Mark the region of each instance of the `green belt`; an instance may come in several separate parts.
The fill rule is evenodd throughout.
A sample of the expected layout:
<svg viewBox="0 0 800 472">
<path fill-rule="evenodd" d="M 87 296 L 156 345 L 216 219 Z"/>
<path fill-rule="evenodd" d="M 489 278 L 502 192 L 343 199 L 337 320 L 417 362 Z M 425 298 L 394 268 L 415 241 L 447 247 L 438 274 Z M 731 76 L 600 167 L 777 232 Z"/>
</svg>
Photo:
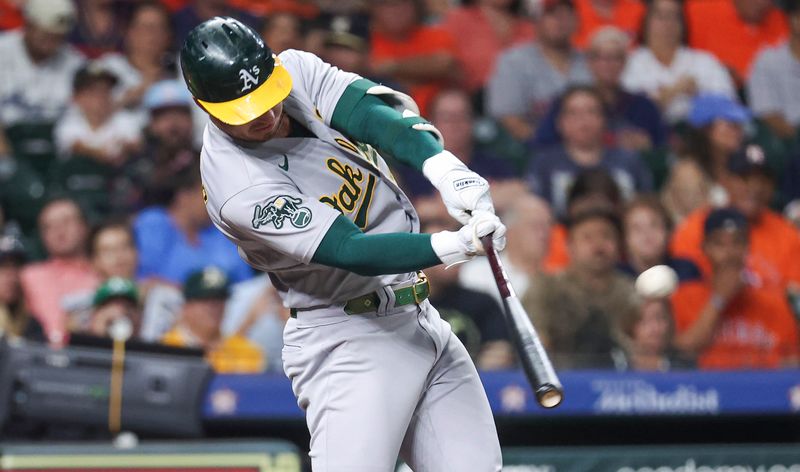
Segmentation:
<svg viewBox="0 0 800 472">
<path fill-rule="evenodd" d="M 418 304 L 427 299 L 430 294 L 430 284 L 427 278 L 424 274 L 420 273 L 420 280 L 410 286 L 394 289 L 396 307 L 412 304 Z M 379 305 L 380 299 L 375 291 L 368 294 L 351 299 L 344 305 L 344 311 L 349 315 L 356 315 L 377 312 Z M 298 310 L 294 308 L 290 308 L 290 316 L 296 319 Z"/>
</svg>

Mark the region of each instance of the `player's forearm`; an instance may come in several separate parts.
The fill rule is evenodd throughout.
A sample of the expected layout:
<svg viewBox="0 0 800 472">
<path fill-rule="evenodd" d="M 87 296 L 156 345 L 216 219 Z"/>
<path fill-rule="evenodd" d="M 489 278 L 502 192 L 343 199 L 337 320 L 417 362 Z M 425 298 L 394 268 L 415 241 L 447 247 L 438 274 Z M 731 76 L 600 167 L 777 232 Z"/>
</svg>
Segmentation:
<svg viewBox="0 0 800 472">
<path fill-rule="evenodd" d="M 353 83 L 345 90 L 334 111 L 331 121 L 332 127 L 351 138 L 374 146 L 381 152 L 421 171 L 424 160 L 441 152 L 444 148 L 432 132 L 417 129 L 413 126 L 427 122 L 418 116 L 409 116 L 405 117 L 378 97 L 365 92 L 375 84 L 365 79 Z"/>
<path fill-rule="evenodd" d="M 344 216 L 339 216 L 323 238 L 313 257 L 311 262 L 344 269 L 362 275 L 369 276 L 412 272 L 442 263 L 431 246 L 431 234 L 395 233 L 368 235 L 362 232 Z"/>
</svg>

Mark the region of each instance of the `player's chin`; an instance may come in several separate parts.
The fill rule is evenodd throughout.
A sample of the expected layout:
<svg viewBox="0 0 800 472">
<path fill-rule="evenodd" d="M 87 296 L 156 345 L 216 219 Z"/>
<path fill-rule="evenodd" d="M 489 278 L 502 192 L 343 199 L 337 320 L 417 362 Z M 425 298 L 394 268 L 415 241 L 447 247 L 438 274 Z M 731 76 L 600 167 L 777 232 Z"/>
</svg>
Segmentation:
<svg viewBox="0 0 800 472">
<path fill-rule="evenodd" d="M 250 140 L 264 142 L 277 137 L 282 128 L 283 116 L 281 116 L 278 120 L 265 126 L 260 125 L 258 126 L 254 126 L 248 130 Z"/>
</svg>

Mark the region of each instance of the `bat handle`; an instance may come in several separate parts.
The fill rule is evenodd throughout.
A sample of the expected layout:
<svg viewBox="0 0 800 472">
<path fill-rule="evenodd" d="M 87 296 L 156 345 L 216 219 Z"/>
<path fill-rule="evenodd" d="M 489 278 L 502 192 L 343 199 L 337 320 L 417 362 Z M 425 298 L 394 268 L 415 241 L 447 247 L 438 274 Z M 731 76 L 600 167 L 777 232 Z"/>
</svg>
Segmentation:
<svg viewBox="0 0 800 472">
<path fill-rule="evenodd" d="M 493 232 L 480 238 L 481 243 L 485 252 L 502 298 L 506 298 L 512 294 L 512 289 L 507 276 L 502 266 L 499 262 L 499 256 L 494 246 L 493 237 Z"/>
</svg>

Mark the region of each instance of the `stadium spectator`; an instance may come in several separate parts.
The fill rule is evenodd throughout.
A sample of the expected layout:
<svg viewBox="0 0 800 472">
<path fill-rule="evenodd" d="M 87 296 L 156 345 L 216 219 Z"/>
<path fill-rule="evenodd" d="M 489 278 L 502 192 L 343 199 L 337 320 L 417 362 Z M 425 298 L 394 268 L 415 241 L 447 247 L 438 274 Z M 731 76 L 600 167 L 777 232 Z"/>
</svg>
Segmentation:
<svg viewBox="0 0 800 472">
<path fill-rule="evenodd" d="M 763 150 L 755 145 L 750 145 L 730 157 L 728 165 L 730 176 L 725 184 L 731 206 L 742 213 L 748 220 L 749 239 L 748 268 L 759 277 L 762 285 L 774 285 L 784 288 L 796 289 L 800 283 L 800 265 L 796 256 L 800 251 L 800 236 L 792 224 L 777 213 L 768 208 L 773 195 L 774 185 L 772 174 L 765 161 Z M 673 255 L 690 259 L 701 268 L 704 275 L 708 275 L 712 268 L 707 252 L 703 250 L 704 223 L 711 210 L 707 206 L 694 212 L 676 229 L 671 242 L 671 251 Z"/>
<path fill-rule="evenodd" d="M 189 32 L 196 26 L 207 20 L 219 16 L 227 16 L 234 17 L 251 27 L 257 29 L 259 22 L 254 16 L 230 5 L 229 0 L 190 0 L 185 6 L 173 14 L 172 19 L 174 30 L 173 42 L 175 51 L 180 49 Z"/>
<path fill-rule="evenodd" d="M 138 279 L 153 278 L 179 285 L 183 284 L 189 274 L 203 267 L 211 265 L 218 267 L 225 272 L 227 277 L 236 282 L 246 279 L 252 275 L 252 271 L 238 254 L 236 246 L 211 224 L 204 203 L 203 192 L 198 163 L 194 160 L 183 170 L 175 174 L 171 197 L 166 207 L 156 206 L 146 208 L 136 217 L 133 225 L 139 256 Z"/>
<path fill-rule="evenodd" d="M 287 9 L 288 10 L 275 11 L 267 15 L 261 30 L 262 39 L 265 41 L 276 55 L 288 49 L 302 49 L 303 45 L 302 26 L 300 17 L 295 13 Z"/>
<path fill-rule="evenodd" d="M 602 169 L 583 171 L 577 175 L 574 182 L 569 188 L 566 198 L 567 211 L 566 216 L 561 218 L 561 223 L 554 225 L 550 237 L 549 251 L 544 262 L 545 271 L 551 273 L 561 272 L 569 265 L 569 253 L 567 245 L 567 229 L 563 222 L 568 220 L 571 216 L 590 209 L 599 209 L 611 212 L 620 217 L 623 205 L 623 197 L 618 185 L 612 176 L 606 171 Z"/>
<path fill-rule="evenodd" d="M 700 278 L 700 272 L 694 263 L 686 259 L 672 257 L 667 250 L 672 227 L 670 219 L 666 210 L 656 196 L 638 196 L 627 205 L 622 217 L 625 249 L 625 262 L 620 266 L 621 270 L 634 278 L 646 270 L 656 265 L 666 265 L 674 269 L 681 282 Z"/>
<path fill-rule="evenodd" d="M 733 100 L 722 95 L 700 94 L 692 100 L 691 110 L 687 121 L 690 127 L 686 140 L 685 157 L 696 161 L 703 170 L 711 188 L 709 196 L 712 202 L 718 205 L 723 205 L 727 202 L 726 183 L 730 175 L 728 164 L 731 155 L 742 149 L 745 141 L 745 132 L 744 127 L 750 119 L 750 113 L 746 108 Z"/>
<path fill-rule="evenodd" d="M 191 108 L 195 106 L 188 91 L 182 82 L 175 80 L 165 80 L 156 83 L 147 90 L 142 104 L 147 114 L 148 121 L 144 131 L 144 137 L 142 149 L 128 160 L 120 170 L 114 184 L 111 196 L 113 208 L 119 213 L 128 214 L 150 205 L 167 205 L 171 187 L 178 173 L 182 172 L 195 161 L 197 153 L 193 148 L 193 119 Z"/>
<path fill-rule="evenodd" d="M 370 2 L 371 42 L 370 64 L 373 76 L 380 78 L 388 78 L 400 84 L 415 100 L 425 117 L 430 100 L 454 77 L 456 48 L 454 40 L 447 31 L 437 26 L 427 26 L 422 23 L 424 15 L 424 4 L 419 0 L 378 0 Z"/>
<path fill-rule="evenodd" d="M 62 159 L 69 159 L 75 157 L 88 158 L 108 166 L 118 167 L 125 163 L 131 154 L 137 151 L 141 144 L 140 122 L 134 115 L 124 110 L 115 111 L 111 92 L 119 79 L 99 62 L 91 62 L 75 75 L 73 89 L 73 104 L 56 126 L 54 133 L 57 147 Z"/>
<path fill-rule="evenodd" d="M 69 311 L 82 308 L 100 282 L 87 256 L 87 245 L 88 229 L 84 214 L 76 201 L 64 197 L 54 199 L 44 206 L 39 216 L 39 231 L 48 257 L 46 261 L 30 264 L 23 269 L 21 278 L 26 304 L 43 327 L 50 343 L 60 345 L 65 339 Z"/>
<path fill-rule="evenodd" d="M 733 81 L 724 66 L 710 53 L 686 47 L 683 43 L 686 27 L 681 5 L 678 0 L 654 0 L 648 8 L 643 29 L 643 45 L 631 54 L 622 80 L 624 87 L 630 91 L 646 93 L 659 104 L 666 118 L 672 123 L 676 123 L 686 118 L 689 112 L 691 97 L 700 92 L 719 93 L 734 99 L 736 93 Z"/>
<path fill-rule="evenodd" d="M 672 346 L 674 335 L 674 326 L 669 298 L 643 298 L 635 297 L 628 310 L 621 315 L 619 324 L 622 338 L 621 345 L 625 347 L 614 351 L 615 367 L 619 370 L 648 371 L 665 371 L 690 368 L 694 368 L 694 362 L 677 352 Z"/>
<path fill-rule="evenodd" d="M 514 354 L 503 324 L 498 317 L 500 313 L 500 307 L 496 299 L 485 293 L 463 286 L 459 281 L 461 264 L 450 268 L 440 265 L 425 270 L 436 290 L 431 292 L 431 303 L 435 303 L 442 318 L 449 322 L 454 332 L 465 346 L 479 369 L 488 370 L 508 369 L 514 362 Z M 457 224 L 449 217 L 442 201 L 432 199 L 433 211 L 427 214 L 425 219 L 421 221 L 421 232 L 430 233 L 445 230 L 453 230 L 458 228 Z"/>
<path fill-rule="evenodd" d="M 564 95 L 560 102 L 557 125 L 562 139 L 562 143 L 540 151 L 533 158 L 526 177 L 532 191 L 547 200 L 558 217 L 566 216 L 566 201 L 567 191 L 581 171 L 600 168 L 610 172 L 626 199 L 632 197 L 635 192 L 646 192 L 652 190 L 652 178 L 649 171 L 636 155 L 620 149 L 605 146 L 603 138 L 606 127 L 606 121 L 602 99 L 595 88 L 584 86 L 572 86 Z"/>
<path fill-rule="evenodd" d="M 78 8 L 77 24 L 68 37 L 69 42 L 89 58 L 95 59 L 106 53 L 113 52 L 120 47 L 122 39 L 124 17 L 126 16 L 128 5 L 124 2 L 120 2 L 113 0 L 75 0 Z"/>
<path fill-rule="evenodd" d="M 25 251 L 20 241 L 12 235 L 0 236 L 0 336 L 8 339 L 23 338 L 38 340 L 45 338 L 41 326 L 26 308 L 21 287 L 20 274 L 26 259 Z"/>
<path fill-rule="evenodd" d="M 493 155 L 487 150 L 478 146 L 473 132 L 475 124 L 475 119 L 469 96 L 465 91 L 458 89 L 446 89 L 435 95 L 430 104 L 428 118 L 441 132 L 448 149 L 473 170 L 491 182 L 496 182 L 511 179 L 516 177 L 513 166 L 510 162 Z M 415 196 L 431 194 L 434 190 L 433 186 L 420 172 L 407 166 L 402 166 L 397 169 L 402 181 L 404 190 Z"/>
<path fill-rule="evenodd" d="M 556 97 L 560 95 L 570 84 L 591 82 L 591 75 L 582 54 L 572 48 L 570 39 L 576 28 L 576 18 L 572 2 L 565 0 L 547 0 L 543 6 L 543 10 L 536 23 L 537 31 L 536 41 L 511 48 L 500 55 L 486 88 L 486 109 L 489 115 L 500 121 L 513 137 L 521 141 L 526 141 L 531 138 L 536 128 Z"/>
<path fill-rule="evenodd" d="M 66 43 L 66 35 L 74 25 L 76 12 L 72 0 L 28 0 L 24 6 L 25 24 L 22 29 L 0 33 L 0 126 L 4 131 L 11 150 L 17 159 L 30 161 L 31 165 L 43 176 L 47 174 L 49 164 L 55 156 L 55 148 L 52 133 L 53 126 L 69 104 L 72 94 L 73 75 L 84 64 L 82 55 Z"/>
<path fill-rule="evenodd" d="M 335 15 L 330 18 L 325 30 L 323 42 L 323 50 L 321 56 L 325 61 L 344 70 L 356 73 L 365 77 L 372 73 L 369 69 L 369 29 L 368 18 L 361 15 Z"/>
<path fill-rule="evenodd" d="M 510 281 L 517 291 L 521 294 L 545 271 L 544 262 L 550 248 L 550 239 L 554 222 L 548 203 L 539 197 L 526 193 L 518 196 L 502 214 L 502 220 L 506 224 L 508 244 L 500 256 Z M 479 258 L 463 265 L 460 271 L 460 284 L 466 288 L 490 295 L 500 302 L 499 294 L 494 279 L 485 276 L 491 270 L 486 258 Z"/>
<path fill-rule="evenodd" d="M 787 0 L 785 4 L 790 34 L 788 41 L 776 46 L 764 48 L 755 58 L 747 84 L 748 103 L 757 117 L 763 120 L 776 135 L 785 139 L 795 138 L 800 124 L 800 96 L 796 93 L 800 88 L 800 76 L 797 72 L 800 68 L 800 0 Z"/>
<path fill-rule="evenodd" d="M 681 158 L 672 163 L 668 177 L 661 191 L 661 200 L 668 212 L 673 227 L 683 222 L 692 212 L 709 204 L 712 184 L 709 179 L 707 174 L 695 159 Z"/>
<path fill-rule="evenodd" d="M 622 73 L 626 64 L 630 41 L 627 35 L 621 30 L 612 26 L 606 26 L 595 31 L 590 40 L 587 51 L 588 65 L 594 79 L 594 84 L 604 101 L 608 124 L 608 134 L 606 138 L 607 143 L 632 152 L 645 151 L 655 148 L 664 148 L 667 143 L 668 132 L 657 105 L 644 94 L 630 93 L 623 89 L 621 82 Z M 556 125 L 558 102 L 550 110 L 536 131 L 535 144 L 543 146 L 556 144 L 560 139 Z"/>
<path fill-rule="evenodd" d="M 616 345 L 618 317 L 630 306 L 633 283 L 629 277 L 616 270 L 615 266 L 619 263 L 621 230 L 619 220 L 615 213 L 597 208 L 587 210 L 570 217 L 568 224 L 568 244 L 570 259 L 569 265 L 563 273 L 541 277 L 525 294 L 522 303 L 531 316 L 555 365 L 563 369 L 578 368 L 599 368 L 612 366 L 612 351 Z"/>
<path fill-rule="evenodd" d="M 111 221 L 103 223 L 93 229 L 90 235 L 89 256 L 96 273 L 103 281 L 113 277 L 131 279 L 135 277 L 137 265 L 137 255 L 133 232 L 130 226 L 125 221 Z"/>
<path fill-rule="evenodd" d="M 214 267 L 209 266 L 191 274 L 184 285 L 184 297 L 186 301 L 175 325 L 162 339 L 163 344 L 179 347 L 196 347 L 204 350 L 208 361 L 217 373 L 256 373 L 264 370 L 265 362 L 262 352 L 256 345 L 240 335 L 222 336 L 221 325 L 225 307 L 225 303 L 230 291 L 229 281 L 224 272 Z"/>
<path fill-rule="evenodd" d="M 708 51 L 713 54 L 733 72 L 737 83 L 743 84 L 750 72 L 751 63 L 758 51 L 765 47 L 775 45 L 787 37 L 788 28 L 785 16 L 775 5 L 774 0 L 688 0 L 686 4 L 686 12 L 688 24 L 689 40 L 691 47 Z"/>
<path fill-rule="evenodd" d="M 470 92 L 476 92 L 485 86 L 494 67 L 496 59 L 503 50 L 520 43 L 533 41 L 534 35 L 533 23 L 519 15 L 519 2 L 508 0 L 479 0 L 469 5 L 450 9 L 443 21 L 442 25 L 456 40 L 456 56 L 463 74 L 462 85 Z"/>
<path fill-rule="evenodd" d="M 725 208 L 711 211 L 703 221 L 703 251 L 709 261 L 711 268 L 706 279 L 680 285 L 672 299 L 675 313 L 676 331 L 675 346 L 686 355 L 697 356 L 699 366 L 704 369 L 771 368 L 797 365 L 798 341 L 797 324 L 782 290 L 764 284 L 762 279 L 748 270 L 749 229 L 747 216 L 737 210 Z"/>
<path fill-rule="evenodd" d="M 133 280 L 120 277 L 111 277 L 98 288 L 93 297 L 93 308 L 87 331 L 89 334 L 100 337 L 109 337 L 114 338 L 114 330 L 120 325 L 130 329 L 131 337 L 138 339 L 142 323 L 142 314 L 139 304 L 139 294 L 136 284 Z"/>
<path fill-rule="evenodd" d="M 152 84 L 175 75 L 175 56 L 168 51 L 171 46 L 171 16 L 162 4 L 151 0 L 137 2 L 130 14 L 125 31 L 122 53 L 114 52 L 103 55 L 98 60 L 104 67 L 115 75 L 119 81 L 115 90 L 115 101 L 117 106 L 125 108 L 138 109 L 145 93 Z"/>
<path fill-rule="evenodd" d="M 573 38 L 574 45 L 579 48 L 584 48 L 590 43 L 590 39 L 597 30 L 607 26 L 613 26 L 621 30 L 628 36 L 630 40 L 634 40 L 639 36 L 639 32 L 645 12 L 645 8 L 641 0 L 575 0 L 575 5 L 579 27 Z"/>
</svg>

